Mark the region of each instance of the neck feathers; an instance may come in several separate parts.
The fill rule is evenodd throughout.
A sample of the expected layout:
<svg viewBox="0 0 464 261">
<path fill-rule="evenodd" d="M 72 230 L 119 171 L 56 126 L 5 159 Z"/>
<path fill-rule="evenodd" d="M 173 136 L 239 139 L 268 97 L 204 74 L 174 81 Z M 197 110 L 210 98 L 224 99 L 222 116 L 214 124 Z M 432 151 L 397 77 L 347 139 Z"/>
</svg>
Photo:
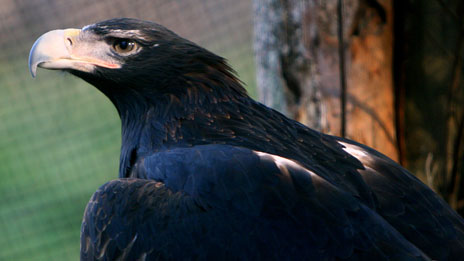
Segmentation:
<svg viewBox="0 0 464 261">
<path fill-rule="evenodd" d="M 218 107 L 222 108 L 224 114 L 228 114 L 228 110 L 232 108 L 231 104 L 240 103 L 249 98 L 241 84 L 230 71 L 227 67 L 219 68 L 208 67 L 205 73 L 194 72 L 186 73 L 179 77 L 177 84 L 167 87 L 161 91 L 155 91 L 142 93 L 128 91 L 125 95 L 111 98 L 113 102 L 118 109 L 122 123 L 122 143 L 120 169 L 120 177 L 127 176 L 138 159 L 163 149 L 180 146 L 193 146 L 205 139 L 204 135 L 214 134 L 217 130 L 213 129 L 209 130 L 209 122 L 213 121 Z"/>
</svg>

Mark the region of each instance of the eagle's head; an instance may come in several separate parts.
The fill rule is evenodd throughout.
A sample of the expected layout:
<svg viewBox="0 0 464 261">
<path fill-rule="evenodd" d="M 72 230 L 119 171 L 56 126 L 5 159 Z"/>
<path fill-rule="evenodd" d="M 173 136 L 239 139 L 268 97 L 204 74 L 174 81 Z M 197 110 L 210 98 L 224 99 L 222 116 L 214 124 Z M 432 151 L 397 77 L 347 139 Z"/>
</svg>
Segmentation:
<svg viewBox="0 0 464 261">
<path fill-rule="evenodd" d="M 179 99 L 190 99 L 189 94 L 198 97 L 205 97 L 212 94 L 218 97 L 225 95 L 246 95 L 244 90 L 239 81 L 235 78 L 234 73 L 223 58 L 181 37 L 162 26 L 156 23 L 126 18 L 117 18 L 86 26 L 81 29 L 54 30 L 44 34 L 34 43 L 29 56 L 29 66 L 32 76 L 36 75 L 37 67 L 67 71 L 81 78 L 94 85 L 109 97 L 116 105 L 141 102 L 139 98 L 144 100 L 159 99 L 165 96 L 174 96 Z"/>
</svg>

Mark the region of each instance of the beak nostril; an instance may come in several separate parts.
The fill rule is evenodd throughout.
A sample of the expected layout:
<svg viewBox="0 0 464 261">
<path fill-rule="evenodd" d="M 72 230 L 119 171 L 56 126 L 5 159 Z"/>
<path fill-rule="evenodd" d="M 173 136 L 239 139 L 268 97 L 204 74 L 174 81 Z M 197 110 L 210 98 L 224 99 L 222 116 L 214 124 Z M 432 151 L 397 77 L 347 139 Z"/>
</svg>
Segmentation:
<svg viewBox="0 0 464 261">
<path fill-rule="evenodd" d="M 72 46 L 73 44 L 73 42 L 71 38 L 69 37 L 66 38 L 66 39 L 69 46 Z"/>
</svg>

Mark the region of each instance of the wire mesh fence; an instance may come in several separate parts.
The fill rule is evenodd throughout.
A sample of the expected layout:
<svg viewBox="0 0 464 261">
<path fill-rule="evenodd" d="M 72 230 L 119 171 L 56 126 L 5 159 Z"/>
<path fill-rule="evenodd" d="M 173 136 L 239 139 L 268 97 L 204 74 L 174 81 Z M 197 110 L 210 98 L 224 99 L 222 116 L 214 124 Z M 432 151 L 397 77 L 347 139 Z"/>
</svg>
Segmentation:
<svg viewBox="0 0 464 261">
<path fill-rule="evenodd" d="M 85 206 L 92 193 L 105 182 L 116 178 L 119 158 L 120 134 L 119 118 L 111 103 L 93 87 L 67 74 L 39 70 L 37 79 L 32 79 L 27 68 L 27 56 L 34 40 L 43 33 L 52 29 L 76 27 L 115 17 L 131 17 L 158 22 L 187 38 L 227 58 L 247 85 L 250 92 L 254 96 L 254 65 L 252 47 L 252 16 L 251 0 L 226 1 L 220 0 L 93 1 L 83 0 L 66 1 L 48 0 L 27 1 L 1 0 L 0 23 L 0 143 L 0 260 L 76 260 L 79 254 L 79 233 L 82 216 Z"/>
<path fill-rule="evenodd" d="M 43 33 L 52 29 L 76 27 L 115 17 L 131 17 L 158 22 L 187 38 L 228 59 L 251 94 L 255 97 L 255 71 L 252 42 L 252 0 L 174 0 L 132 1 L 110 0 L 93 1 L 87 0 L 62 1 L 52 0 L 0 0 L 0 149 L 0 260 L 77 260 L 79 253 L 79 231 L 84 208 L 92 193 L 102 184 L 117 177 L 120 140 L 120 124 L 116 110 L 106 97 L 88 84 L 67 74 L 40 70 L 37 79 L 32 79 L 27 68 L 28 53 L 34 41 Z M 447 160 L 452 155 L 456 160 L 455 175 L 462 177 L 462 136 L 464 123 L 462 67 L 463 39 L 463 5 L 457 0 L 441 0 L 419 1 L 395 1 L 395 42 L 401 47 L 395 49 L 395 56 L 400 62 L 396 74 L 406 78 L 399 88 L 404 96 L 406 164 L 414 172 L 425 177 L 432 188 L 445 168 L 454 169 L 453 161 Z M 455 207 L 464 209 L 460 179 L 456 179 Z"/>
</svg>

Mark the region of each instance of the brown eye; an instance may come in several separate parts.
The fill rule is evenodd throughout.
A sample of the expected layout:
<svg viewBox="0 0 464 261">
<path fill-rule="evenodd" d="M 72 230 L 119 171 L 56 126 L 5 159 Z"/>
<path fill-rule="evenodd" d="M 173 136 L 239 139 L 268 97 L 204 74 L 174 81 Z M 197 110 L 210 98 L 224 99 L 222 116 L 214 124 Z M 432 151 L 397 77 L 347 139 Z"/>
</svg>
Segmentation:
<svg viewBox="0 0 464 261">
<path fill-rule="evenodd" d="M 113 48 L 117 53 L 124 54 L 128 53 L 135 49 L 136 44 L 135 43 L 134 41 L 127 39 L 119 39 L 121 40 L 116 40 L 113 45 Z"/>
</svg>

